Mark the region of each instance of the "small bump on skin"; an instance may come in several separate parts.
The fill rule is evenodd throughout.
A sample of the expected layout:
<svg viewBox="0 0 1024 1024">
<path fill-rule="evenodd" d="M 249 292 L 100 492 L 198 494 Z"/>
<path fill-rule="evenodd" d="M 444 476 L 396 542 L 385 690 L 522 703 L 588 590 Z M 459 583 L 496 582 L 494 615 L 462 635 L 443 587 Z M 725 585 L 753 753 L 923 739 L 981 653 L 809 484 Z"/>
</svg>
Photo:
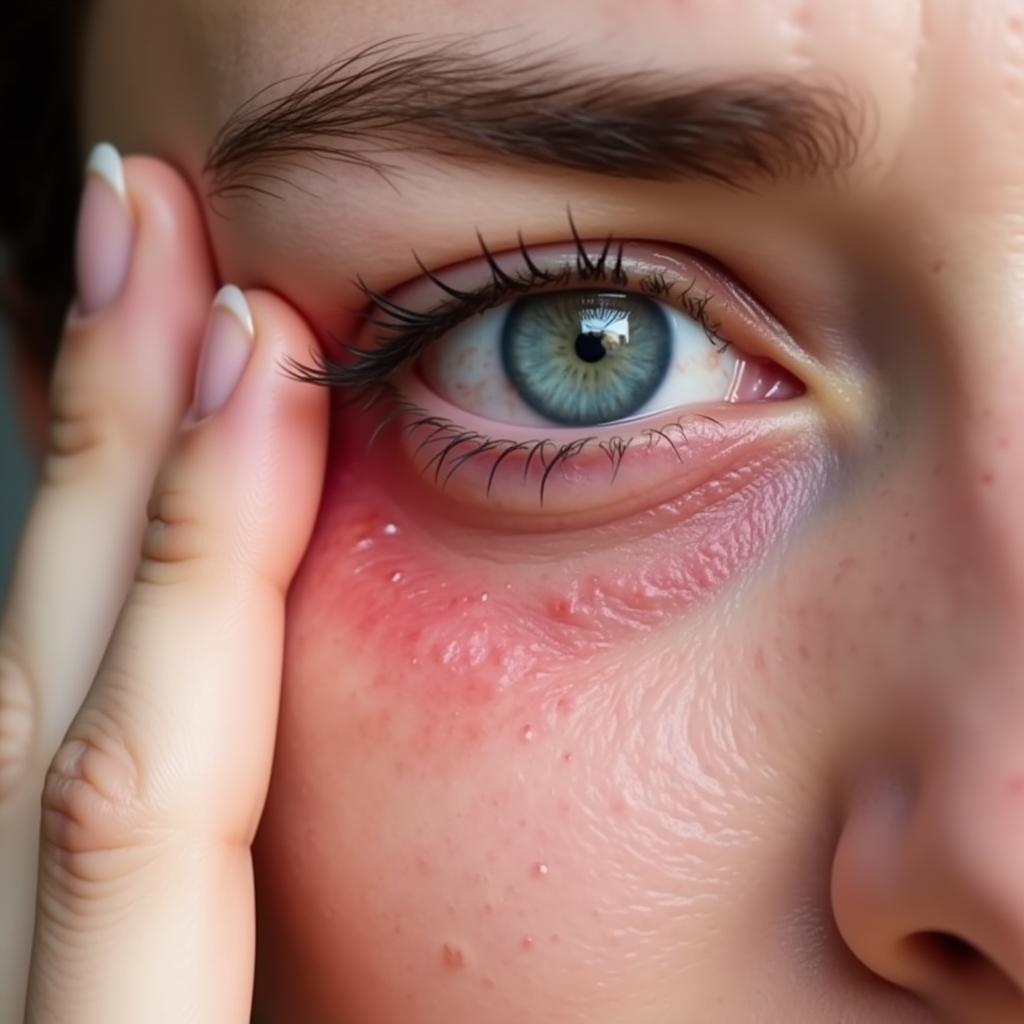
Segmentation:
<svg viewBox="0 0 1024 1024">
<path fill-rule="evenodd" d="M 465 960 L 463 952 L 458 948 L 444 942 L 442 949 L 442 963 L 448 970 L 457 971 L 463 969 L 465 965 Z"/>
</svg>

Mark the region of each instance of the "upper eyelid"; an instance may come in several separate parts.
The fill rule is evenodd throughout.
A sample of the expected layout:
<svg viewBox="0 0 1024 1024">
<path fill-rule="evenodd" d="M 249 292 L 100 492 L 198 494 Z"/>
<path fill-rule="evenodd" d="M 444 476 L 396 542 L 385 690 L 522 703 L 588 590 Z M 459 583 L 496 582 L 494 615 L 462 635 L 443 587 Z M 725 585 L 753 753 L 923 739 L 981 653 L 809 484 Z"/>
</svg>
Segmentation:
<svg viewBox="0 0 1024 1024">
<path fill-rule="evenodd" d="M 517 247 L 494 253 L 478 232 L 483 259 L 491 273 L 491 281 L 469 292 L 454 287 L 440 272 L 429 269 L 414 251 L 413 257 L 423 276 L 384 293 L 371 288 L 358 276 L 353 283 L 368 301 L 359 314 L 359 324 L 393 332 L 393 338 L 365 348 L 331 334 L 332 349 L 345 353 L 346 361 L 339 361 L 323 352 L 314 353 L 315 366 L 291 360 L 284 371 L 296 380 L 349 390 L 379 386 L 415 358 L 433 341 L 468 318 L 493 309 L 518 294 L 526 294 L 547 288 L 599 282 L 626 290 L 632 288 L 633 278 L 624 266 L 626 246 L 666 244 L 634 242 L 609 235 L 599 241 L 582 238 L 568 212 L 572 241 L 568 255 L 562 254 L 557 270 L 544 268 L 517 232 Z M 712 344 L 728 345 L 707 310 L 713 296 L 706 289 L 693 296 L 697 278 L 690 276 L 678 295 L 683 309 L 703 326 Z M 427 281 L 448 297 L 423 310 L 404 306 L 393 297 Z M 638 290 L 657 298 L 667 299 L 671 288 L 663 286 L 668 270 L 660 267 L 637 278 Z M 497 262 L 512 257 L 522 261 L 518 272 L 510 273 Z M 391 319 L 377 319 L 376 311 Z M 537 247 L 548 251 L 551 245 Z"/>
</svg>

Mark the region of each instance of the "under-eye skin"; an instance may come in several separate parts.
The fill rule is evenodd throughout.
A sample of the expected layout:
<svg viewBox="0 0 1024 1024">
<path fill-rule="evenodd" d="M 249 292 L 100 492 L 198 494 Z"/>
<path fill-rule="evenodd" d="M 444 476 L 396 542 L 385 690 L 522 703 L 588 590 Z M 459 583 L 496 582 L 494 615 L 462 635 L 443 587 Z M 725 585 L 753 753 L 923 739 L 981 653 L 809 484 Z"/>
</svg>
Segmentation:
<svg viewBox="0 0 1024 1024">
<path fill-rule="evenodd" d="M 517 247 L 495 253 L 479 235 L 481 257 L 434 272 L 416 258 L 423 276 L 383 295 L 358 279 L 367 303 L 356 340 L 335 346 L 339 358 L 320 354 L 316 366 L 290 365 L 293 376 L 337 389 L 354 433 L 377 455 L 386 445 L 389 467 L 403 461 L 418 469 L 421 481 L 459 502 L 496 504 L 505 511 L 548 506 L 567 513 L 582 503 L 633 506 L 666 494 L 666 477 L 685 478 L 726 451 L 732 464 L 745 437 L 764 443 L 769 403 L 801 396 L 803 384 L 771 359 L 773 322 L 761 331 L 714 292 L 717 274 L 688 249 L 648 241 L 582 240 L 570 218 L 572 242 L 528 248 L 520 235 Z M 601 486 L 615 493 L 594 497 Z"/>
</svg>

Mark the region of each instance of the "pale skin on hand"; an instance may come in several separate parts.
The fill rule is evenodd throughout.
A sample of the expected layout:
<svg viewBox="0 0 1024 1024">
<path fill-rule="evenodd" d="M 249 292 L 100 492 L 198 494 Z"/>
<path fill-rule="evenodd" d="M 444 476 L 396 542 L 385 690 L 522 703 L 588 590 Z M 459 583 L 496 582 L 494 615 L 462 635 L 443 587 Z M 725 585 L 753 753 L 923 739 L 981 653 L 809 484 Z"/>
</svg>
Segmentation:
<svg viewBox="0 0 1024 1024">
<path fill-rule="evenodd" d="M 310 330 L 286 304 L 268 293 L 229 293 L 211 310 L 215 287 L 193 194 L 174 170 L 146 157 L 120 162 L 111 154 L 89 175 L 82 230 L 101 233 L 84 244 L 94 262 L 66 328 L 53 381 L 50 440 L 0 628 L 1 683 L 25 715 L 5 720 L 3 870 L 23 872 L 2 910 L 5 936 L 33 937 L 26 1021 L 180 1021 L 186 1004 L 193 1021 L 247 1021 L 251 1004 L 254 916 L 250 851 L 270 773 L 280 680 L 285 593 L 308 538 L 320 490 L 326 430 L 325 396 L 283 375 L 280 360 L 309 352 Z M 20 1020 L 25 960 L 16 947 L 5 961 L 1 1016 Z M 208 318 L 207 375 L 196 384 L 199 345 Z M 37 834 L 40 838 L 37 900 L 30 900 Z"/>
<path fill-rule="evenodd" d="M 441 515 L 428 482 L 406 502 L 415 477 L 397 444 L 367 456 L 357 415 L 338 412 L 317 525 L 286 604 L 284 678 L 274 771 L 254 855 L 258 902 L 257 1003 L 269 1024 L 520 1024 L 675 1024 L 679 1021 L 1017 1024 L 1024 1016 L 1024 580 L 1021 289 L 1023 6 L 1020 0 L 671 2 L 458 3 L 453 0 L 282 4 L 271 0 L 98 0 L 84 59 L 83 137 L 116 139 L 126 151 L 168 154 L 195 192 L 220 279 L 268 286 L 298 309 L 320 342 L 353 328 L 357 274 L 386 294 L 431 270 L 458 268 L 462 287 L 483 262 L 476 227 L 492 251 L 514 259 L 520 232 L 531 246 L 571 243 L 565 210 L 597 248 L 609 234 L 664 251 L 684 246 L 715 258 L 786 327 L 759 350 L 807 386 L 801 401 L 769 407 L 760 424 L 792 431 L 803 444 L 716 465 L 713 436 L 692 432 L 681 477 L 698 476 L 691 496 L 662 495 L 654 511 L 594 526 L 583 507 L 543 532 L 524 528 L 522 510 L 472 504 L 472 488 L 456 475 Z M 532 160 L 435 161 L 397 147 L 393 182 L 346 162 L 272 161 L 270 191 L 211 201 L 203 162 L 224 119 L 261 89 L 401 34 L 435 55 L 438 35 L 494 33 L 529 56 L 554 51 L 560 68 L 730 79 L 754 74 L 841 82 L 864 101 L 855 160 L 835 179 L 760 180 L 739 191 L 703 180 L 598 174 Z M 124 594 L 94 600 L 70 591 L 62 561 L 44 635 L 63 595 L 93 615 L 96 664 Z M 135 552 L 118 562 L 122 532 L 78 546 L 104 579 L 116 563 L 127 587 Z M 755 340 L 749 303 L 716 294 L 714 313 L 737 331 L 736 349 Z M 474 110 L 505 77 L 483 75 L 459 96 Z M 621 478 L 643 487 L 641 463 L 626 460 Z M 763 558 L 728 562 L 753 537 Z M 123 509 L 141 509 L 149 485 L 138 482 Z M 66 724 L 58 725 L 36 773 L 41 776 Z M 212 993 L 190 977 L 177 991 Z M 710 492 L 736 499 L 707 509 Z"/>
</svg>

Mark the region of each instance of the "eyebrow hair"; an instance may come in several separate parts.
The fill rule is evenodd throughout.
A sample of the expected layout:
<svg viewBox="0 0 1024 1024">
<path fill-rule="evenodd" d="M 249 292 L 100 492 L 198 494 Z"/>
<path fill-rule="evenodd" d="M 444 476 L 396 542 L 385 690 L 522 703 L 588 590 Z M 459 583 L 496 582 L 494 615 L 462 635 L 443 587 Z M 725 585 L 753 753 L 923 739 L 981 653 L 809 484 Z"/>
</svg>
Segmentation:
<svg viewBox="0 0 1024 1024">
<path fill-rule="evenodd" d="M 460 161 L 501 159 L 614 177 L 666 181 L 691 179 L 748 189 L 752 181 L 839 175 L 856 162 L 865 124 L 865 102 L 841 82 L 811 83 L 780 75 L 760 75 L 709 81 L 650 70 L 619 71 L 580 61 L 551 47 L 524 54 L 508 46 L 481 48 L 479 37 L 428 38 L 403 35 L 366 46 L 310 74 L 270 84 L 228 118 L 213 141 L 204 169 L 211 179 L 211 197 L 247 191 L 277 196 L 271 185 L 286 182 L 289 168 L 325 160 L 370 169 L 387 178 L 401 172 L 391 157 L 409 151 Z M 267 96 L 290 84 L 284 95 Z"/>
</svg>

